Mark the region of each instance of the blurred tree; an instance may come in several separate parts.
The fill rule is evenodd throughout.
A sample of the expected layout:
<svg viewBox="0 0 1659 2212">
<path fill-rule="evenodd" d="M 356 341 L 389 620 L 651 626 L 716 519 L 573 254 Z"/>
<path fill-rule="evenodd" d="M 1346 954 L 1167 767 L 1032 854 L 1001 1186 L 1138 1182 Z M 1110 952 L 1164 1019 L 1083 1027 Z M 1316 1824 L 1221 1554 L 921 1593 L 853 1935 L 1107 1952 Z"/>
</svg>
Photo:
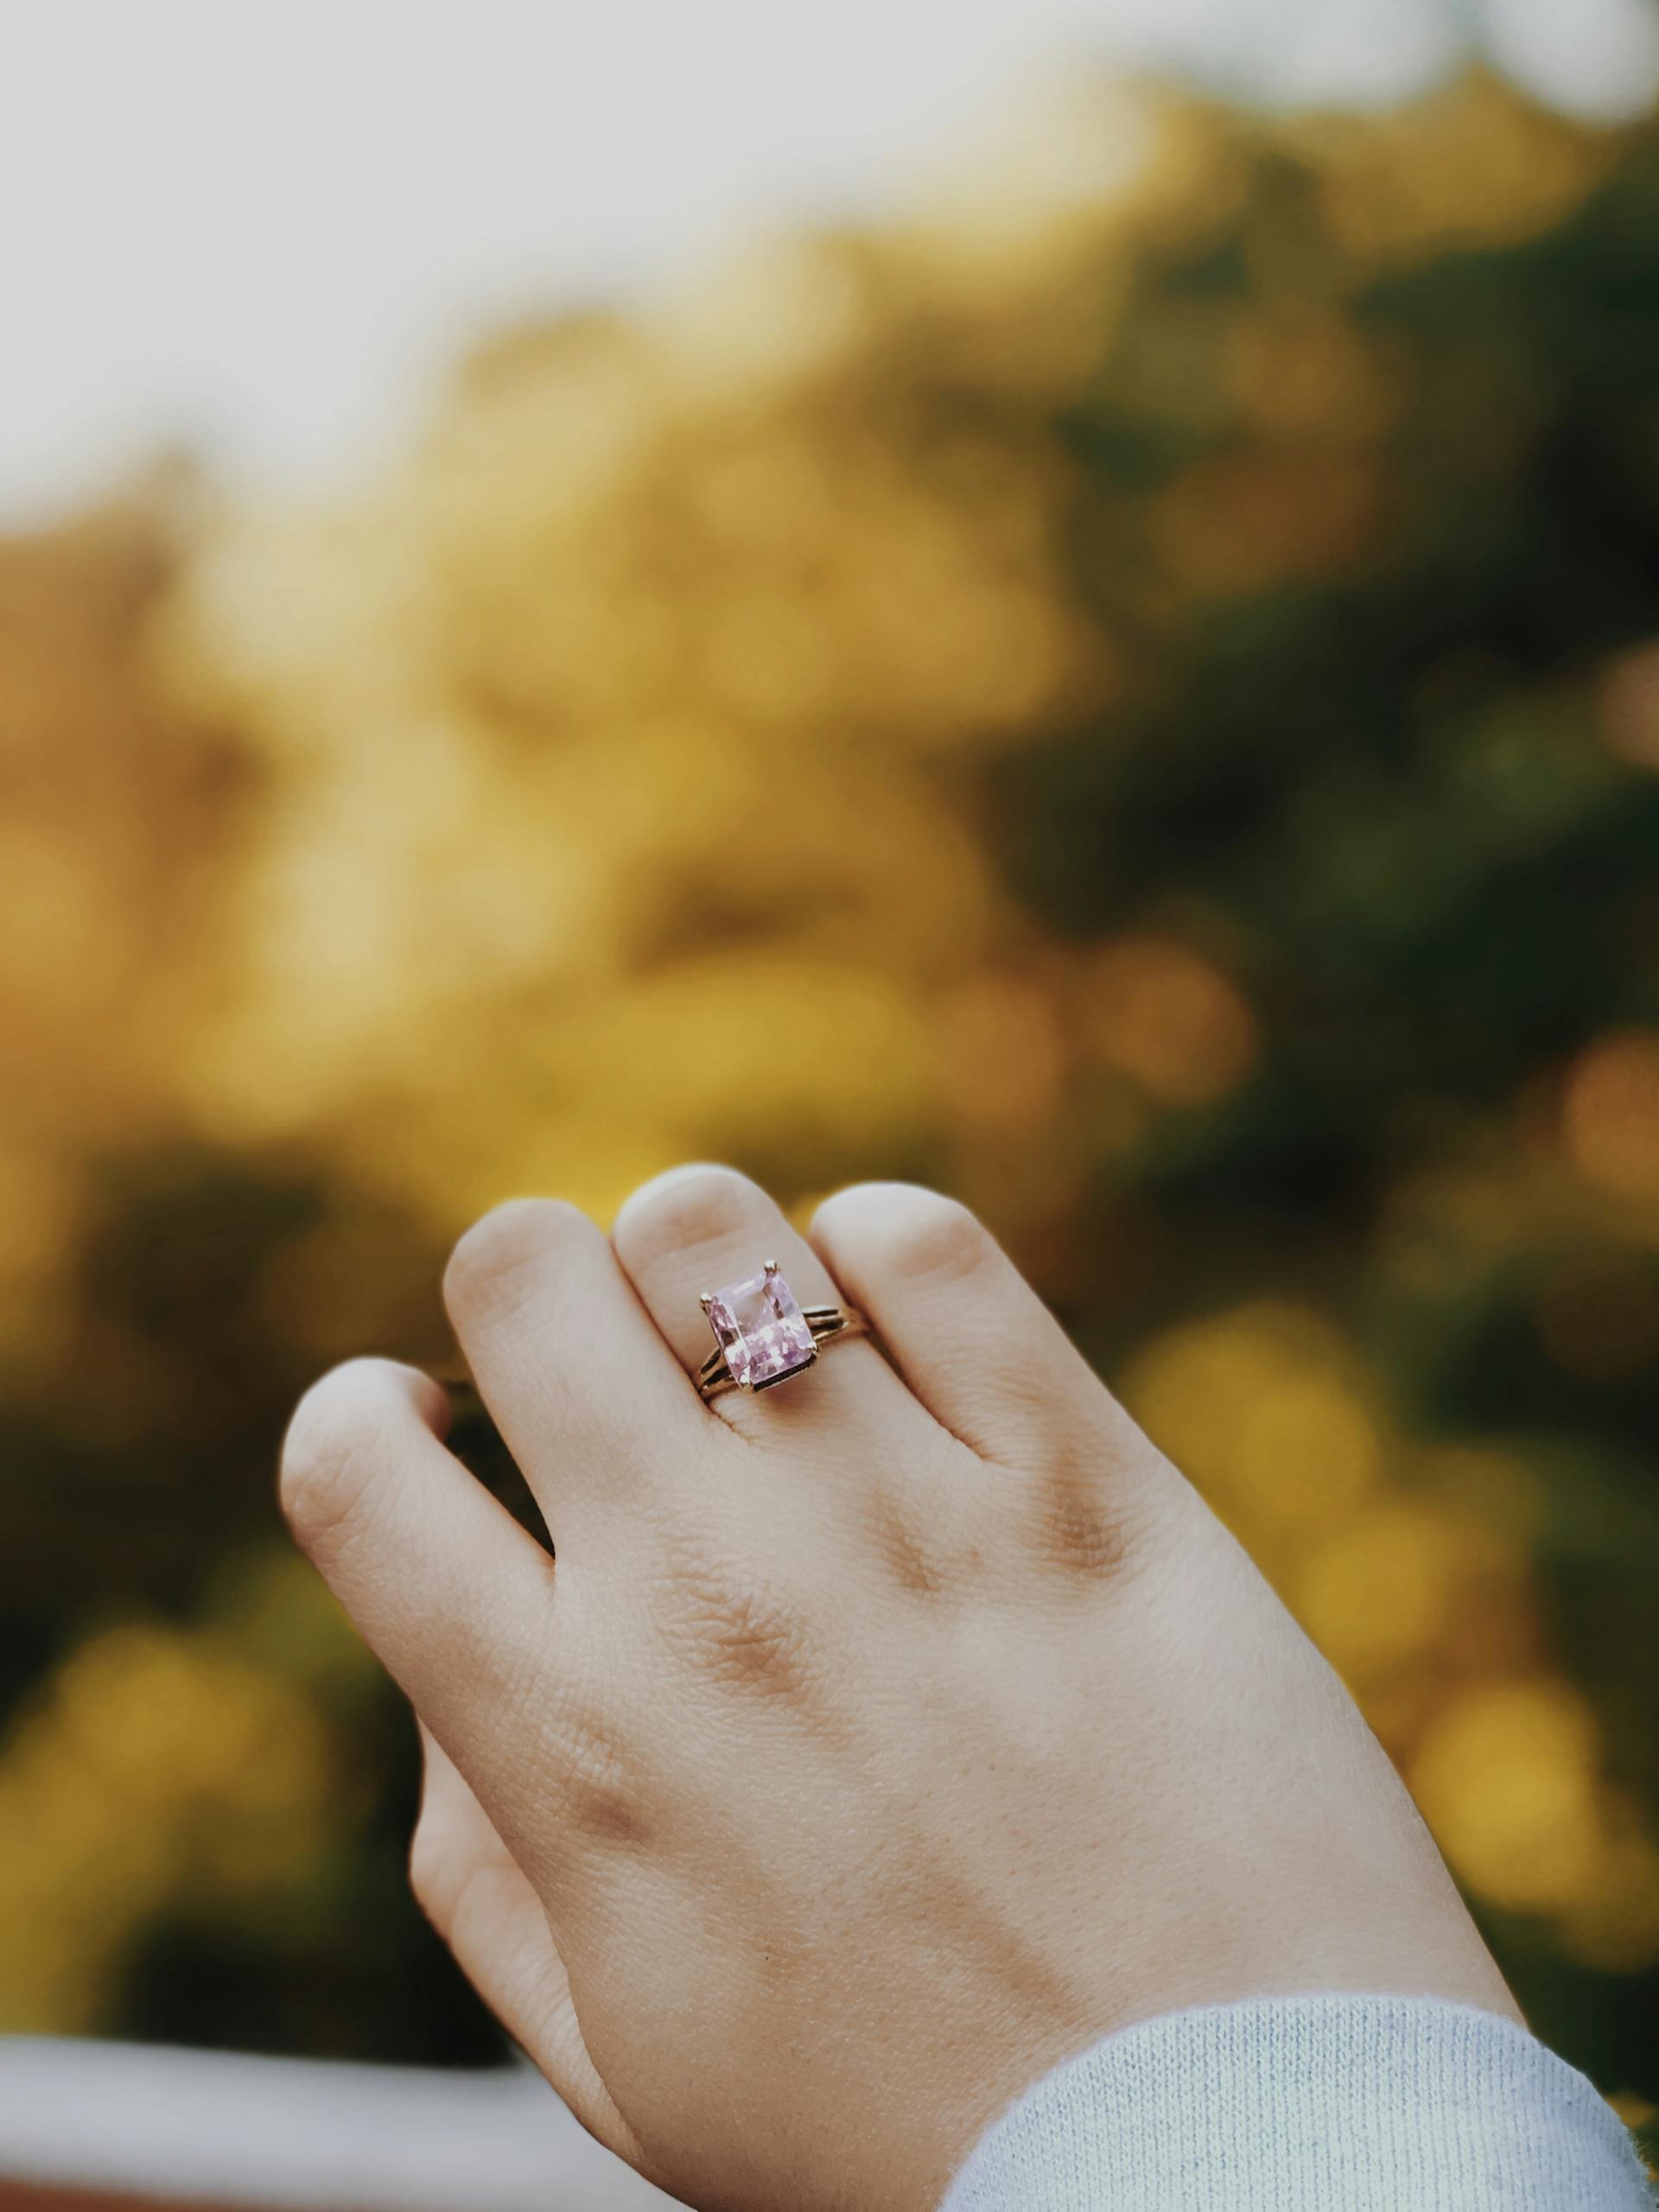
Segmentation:
<svg viewBox="0 0 1659 2212">
<path fill-rule="evenodd" d="M 1082 89 L 1022 157 L 877 232 L 780 244 L 657 317 L 573 319 L 505 334 L 476 355 L 421 445 L 387 480 L 327 507 L 197 509 L 181 529 L 153 499 L 0 557 L 1 893 L 16 922 L 0 995 L 19 1073 L 0 1101 L 7 1607 L 0 1888 L 29 1903 L 0 1933 L 0 1999 L 15 2019 L 397 2054 L 488 2049 L 397 1887 L 410 1756 L 403 1718 L 272 1525 L 268 1473 L 283 1407 L 307 1372 L 365 1345 L 439 1357 L 438 1255 L 473 1211 L 518 1187 L 555 1188 L 607 1213 L 639 1178 L 690 1152 L 735 1157 L 799 1204 L 849 1174 L 916 1173 L 957 1188 L 995 1222 L 1102 1367 L 1241 1534 L 1346 1675 L 1401 1763 L 1540 2028 L 1611 2088 L 1659 2095 L 1659 1659 L 1648 1624 L 1659 1542 L 1659 137 L 1568 125 L 1478 77 L 1395 117 L 1273 124 L 1146 94 Z"/>
</svg>

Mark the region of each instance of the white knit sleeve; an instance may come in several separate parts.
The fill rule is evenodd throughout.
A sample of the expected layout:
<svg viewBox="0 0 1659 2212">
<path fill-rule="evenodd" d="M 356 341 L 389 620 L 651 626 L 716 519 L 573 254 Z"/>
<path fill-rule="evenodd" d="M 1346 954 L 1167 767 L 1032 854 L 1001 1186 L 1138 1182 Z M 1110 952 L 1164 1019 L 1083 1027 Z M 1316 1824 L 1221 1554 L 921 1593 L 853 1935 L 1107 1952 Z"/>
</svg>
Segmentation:
<svg viewBox="0 0 1659 2212">
<path fill-rule="evenodd" d="M 982 2138 L 947 2195 L 940 2212 L 1646 2212 L 1651 2200 L 1628 2133 L 1588 2081 L 1520 2028 L 1493 2015 L 1436 2000 L 1382 1996 L 1314 1996 L 1254 2001 L 1173 2015 L 1122 2031 L 1042 2080 Z"/>
</svg>

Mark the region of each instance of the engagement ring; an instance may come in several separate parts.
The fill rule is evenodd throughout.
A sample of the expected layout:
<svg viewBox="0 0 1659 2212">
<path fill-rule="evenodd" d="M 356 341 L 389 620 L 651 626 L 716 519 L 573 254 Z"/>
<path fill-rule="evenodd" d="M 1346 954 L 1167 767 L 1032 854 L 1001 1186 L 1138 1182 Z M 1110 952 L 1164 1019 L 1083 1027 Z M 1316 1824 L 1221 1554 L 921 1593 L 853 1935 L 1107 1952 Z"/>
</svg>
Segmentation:
<svg viewBox="0 0 1659 2212">
<path fill-rule="evenodd" d="M 868 1321 L 854 1309 L 838 1305 L 799 1306 L 776 1262 L 767 1262 L 760 1274 L 722 1290 L 702 1294 L 700 1302 L 716 1338 L 717 1346 L 697 1371 L 697 1385 L 705 1401 L 734 1388 L 753 1391 L 768 1388 L 812 1364 L 822 1344 L 868 1331 Z"/>
</svg>

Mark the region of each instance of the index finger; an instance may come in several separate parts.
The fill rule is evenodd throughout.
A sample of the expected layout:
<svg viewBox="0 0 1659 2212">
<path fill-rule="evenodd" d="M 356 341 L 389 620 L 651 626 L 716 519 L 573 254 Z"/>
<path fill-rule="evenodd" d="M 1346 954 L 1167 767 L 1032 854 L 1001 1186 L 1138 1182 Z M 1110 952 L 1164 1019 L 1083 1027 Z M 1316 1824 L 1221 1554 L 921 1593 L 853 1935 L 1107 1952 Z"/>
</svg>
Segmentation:
<svg viewBox="0 0 1659 2212">
<path fill-rule="evenodd" d="M 443 1445 L 449 1409 L 444 1392 L 424 1374 L 390 1361 L 362 1358 L 333 1370 L 307 1393 L 293 1416 L 283 1447 L 279 1487 L 283 1507 L 297 1539 L 374 1651 L 493 1809 L 508 1819 L 528 1764 L 527 1693 L 550 1666 L 556 1620 L 554 1561 Z"/>
</svg>

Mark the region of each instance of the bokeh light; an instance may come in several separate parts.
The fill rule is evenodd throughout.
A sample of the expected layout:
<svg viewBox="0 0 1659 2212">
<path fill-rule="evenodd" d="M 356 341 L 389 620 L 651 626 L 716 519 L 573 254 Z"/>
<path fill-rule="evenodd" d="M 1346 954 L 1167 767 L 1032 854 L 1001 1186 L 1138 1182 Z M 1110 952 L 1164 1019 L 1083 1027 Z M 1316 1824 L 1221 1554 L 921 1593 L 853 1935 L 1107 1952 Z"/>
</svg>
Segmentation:
<svg viewBox="0 0 1659 2212">
<path fill-rule="evenodd" d="M 328 1360 L 365 1348 L 442 1362 L 442 1254 L 474 1212 L 521 1190 L 558 1191 L 606 1218 L 640 1178 L 693 1154 L 734 1159 L 795 1205 L 865 1173 L 933 1179 L 982 1209 L 1135 1411 L 1236 1530 L 1364 1703 L 1542 2031 L 1614 2088 L 1659 2094 L 1659 1787 L 1650 1586 L 1659 1555 L 1659 742 L 1651 578 L 1659 393 L 1659 141 L 1650 123 L 1572 124 L 1478 76 L 1395 113 L 1314 124 L 1084 84 L 988 173 L 875 226 L 773 243 L 655 309 L 526 324 L 480 346 L 423 434 L 370 484 L 278 503 L 162 471 L 60 531 L 0 544 L 0 2010 L 8 2026 L 113 2030 L 397 2056 L 477 2056 L 494 2045 L 401 1896 L 410 1759 L 406 1718 L 286 1547 L 270 1497 L 274 1446 L 293 1394 Z"/>
</svg>

